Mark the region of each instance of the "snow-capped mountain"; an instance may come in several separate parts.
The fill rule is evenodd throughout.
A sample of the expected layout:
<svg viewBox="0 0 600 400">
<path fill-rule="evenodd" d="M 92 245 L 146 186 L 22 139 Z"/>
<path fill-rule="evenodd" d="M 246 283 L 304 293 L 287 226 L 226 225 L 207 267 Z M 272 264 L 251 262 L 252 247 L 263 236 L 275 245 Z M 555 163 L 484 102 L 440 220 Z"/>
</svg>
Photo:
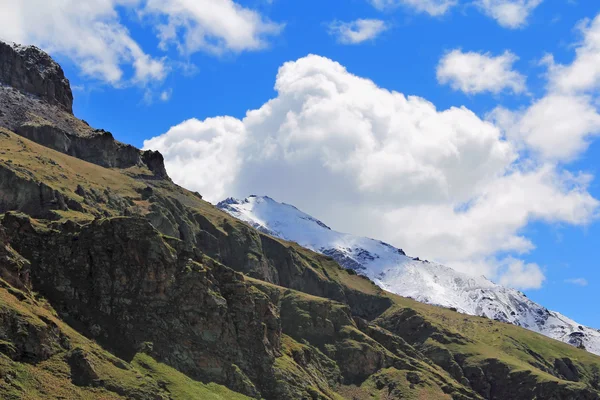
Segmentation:
<svg viewBox="0 0 600 400">
<path fill-rule="evenodd" d="M 482 316 L 514 324 L 529 329 L 600 355 L 600 331 L 583 326 L 561 314 L 550 310 L 532 301 L 519 291 L 496 284 L 482 276 L 477 277 L 464 274 L 440 264 L 409 257 L 402 250 L 377 240 L 336 232 L 320 221 L 290 205 L 278 202 L 268 197 L 251 196 L 243 200 L 228 198 L 216 206 L 237 218 L 268 234 L 297 243 L 312 250 L 331 256 L 344 267 L 353 269 L 368 277 L 385 290 L 426 303 L 452 308 L 463 313 Z"/>
</svg>

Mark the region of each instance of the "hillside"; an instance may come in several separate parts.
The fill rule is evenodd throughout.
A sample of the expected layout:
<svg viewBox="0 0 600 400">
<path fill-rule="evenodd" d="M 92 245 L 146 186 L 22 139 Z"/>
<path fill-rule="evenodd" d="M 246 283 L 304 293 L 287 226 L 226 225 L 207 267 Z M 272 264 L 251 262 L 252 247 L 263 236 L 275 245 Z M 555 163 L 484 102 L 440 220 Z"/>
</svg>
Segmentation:
<svg viewBox="0 0 600 400">
<path fill-rule="evenodd" d="M 201 195 L 176 186 L 168 177 L 159 153 L 145 152 L 115 141 L 110 133 L 92 128 L 72 115 L 69 95 L 68 83 L 59 66 L 39 49 L 0 45 L 0 217 L 0 398 L 139 399 L 395 399 L 600 399 L 600 357 L 515 326 L 458 313 L 384 292 L 369 280 L 341 267 L 334 259 L 259 231 L 202 200 Z M 41 81 L 53 81 L 52 90 L 33 83 Z"/>
<path fill-rule="evenodd" d="M 336 232 L 320 221 L 290 205 L 279 203 L 268 197 L 251 196 L 242 200 L 228 199 L 221 202 L 216 206 L 262 231 L 277 237 L 296 242 L 312 250 L 331 256 L 342 265 L 368 277 L 385 290 L 426 303 L 455 309 L 462 313 L 481 316 L 523 327 L 600 355 L 600 331 L 586 327 L 555 311 L 549 310 L 526 297 L 522 292 L 496 284 L 482 276 L 471 276 L 437 263 L 407 256 L 402 250 L 377 240 Z"/>
</svg>

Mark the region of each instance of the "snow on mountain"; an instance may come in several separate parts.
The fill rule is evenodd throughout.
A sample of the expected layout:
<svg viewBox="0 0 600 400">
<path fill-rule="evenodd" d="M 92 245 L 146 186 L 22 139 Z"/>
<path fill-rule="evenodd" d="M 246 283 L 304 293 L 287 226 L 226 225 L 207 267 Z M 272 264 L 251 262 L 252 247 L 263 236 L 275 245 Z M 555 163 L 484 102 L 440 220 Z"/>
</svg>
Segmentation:
<svg viewBox="0 0 600 400">
<path fill-rule="evenodd" d="M 229 198 L 216 205 L 231 215 L 270 235 L 294 242 L 313 250 L 330 256 L 345 268 L 350 268 L 368 277 L 385 290 L 426 303 L 455 309 L 463 313 L 482 316 L 520 326 L 600 355 L 600 331 L 583 326 L 557 312 L 551 311 L 527 298 L 522 292 L 496 284 L 482 276 L 472 276 L 461 273 L 443 265 L 407 256 L 404 251 L 381 241 L 337 232 L 318 220 L 290 205 L 277 202 L 269 197 L 251 196 L 243 200 Z"/>
</svg>

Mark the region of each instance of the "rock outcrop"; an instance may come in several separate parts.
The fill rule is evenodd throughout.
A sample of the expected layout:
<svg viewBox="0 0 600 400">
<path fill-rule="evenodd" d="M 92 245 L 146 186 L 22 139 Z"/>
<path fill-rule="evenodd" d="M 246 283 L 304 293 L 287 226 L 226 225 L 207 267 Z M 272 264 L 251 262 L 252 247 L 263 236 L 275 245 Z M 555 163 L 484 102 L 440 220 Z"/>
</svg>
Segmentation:
<svg viewBox="0 0 600 400">
<path fill-rule="evenodd" d="M 15 44 L 11 45 L 0 41 L 0 82 L 19 90 L 37 96 L 51 104 L 58 105 L 67 112 L 72 113 L 73 97 L 69 82 L 60 66 L 46 53 L 34 46 L 23 46 Z"/>
</svg>

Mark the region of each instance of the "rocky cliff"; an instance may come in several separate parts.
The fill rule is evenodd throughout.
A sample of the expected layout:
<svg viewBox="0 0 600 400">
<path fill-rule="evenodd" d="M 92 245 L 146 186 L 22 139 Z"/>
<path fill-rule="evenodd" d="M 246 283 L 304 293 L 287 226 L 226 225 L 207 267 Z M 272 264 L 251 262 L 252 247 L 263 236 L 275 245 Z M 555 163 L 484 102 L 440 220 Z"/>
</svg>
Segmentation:
<svg viewBox="0 0 600 400">
<path fill-rule="evenodd" d="M 0 82 L 28 94 L 36 96 L 49 103 L 57 105 L 66 111 L 72 114 L 73 97 L 69 82 L 60 66 L 46 53 L 34 46 L 21 46 L 17 44 L 11 45 L 0 41 Z"/>
<path fill-rule="evenodd" d="M 38 398 L 229 399 L 255 398 L 276 399 L 483 399 L 600 399 L 600 359 L 583 351 L 514 326 L 422 304 L 383 292 L 368 279 L 340 267 L 333 259 L 262 233 L 206 203 L 199 194 L 180 188 L 168 179 L 158 153 L 144 153 L 114 141 L 108 134 L 95 130 L 51 101 L 4 86 L 0 95 L 0 398 Z M 132 156 L 120 156 L 119 151 L 131 152 Z"/>
</svg>

